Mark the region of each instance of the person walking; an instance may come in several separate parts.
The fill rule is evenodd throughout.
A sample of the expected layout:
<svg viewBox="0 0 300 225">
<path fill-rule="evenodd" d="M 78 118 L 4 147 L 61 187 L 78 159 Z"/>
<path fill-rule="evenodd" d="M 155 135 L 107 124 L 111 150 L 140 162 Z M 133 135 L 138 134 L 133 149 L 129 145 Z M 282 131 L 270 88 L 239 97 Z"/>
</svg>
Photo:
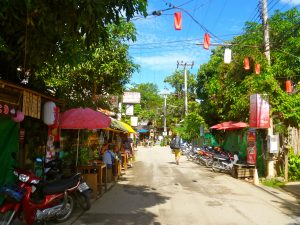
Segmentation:
<svg viewBox="0 0 300 225">
<path fill-rule="evenodd" d="M 180 138 L 177 134 L 171 141 L 170 144 L 170 148 L 174 151 L 176 164 L 179 165 L 179 160 L 181 155 L 180 144 Z"/>
</svg>

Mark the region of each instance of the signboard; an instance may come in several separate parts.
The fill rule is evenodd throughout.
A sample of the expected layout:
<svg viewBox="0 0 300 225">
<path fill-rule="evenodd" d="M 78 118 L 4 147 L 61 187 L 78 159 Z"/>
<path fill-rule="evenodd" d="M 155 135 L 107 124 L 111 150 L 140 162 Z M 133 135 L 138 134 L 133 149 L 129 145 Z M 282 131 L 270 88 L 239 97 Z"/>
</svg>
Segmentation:
<svg viewBox="0 0 300 225">
<path fill-rule="evenodd" d="M 278 148 L 279 142 L 279 136 L 278 134 L 276 135 L 268 135 L 267 138 L 267 147 L 270 153 L 278 153 L 279 147 Z"/>
<path fill-rule="evenodd" d="M 127 103 L 132 104 L 140 103 L 141 96 L 139 92 L 124 92 L 123 97 L 123 103 Z"/>
<path fill-rule="evenodd" d="M 29 116 L 35 118 L 40 119 L 41 107 L 41 96 L 36 94 L 31 93 L 26 91 L 24 91 L 23 94 L 23 105 L 22 112 L 27 116 Z"/>
<path fill-rule="evenodd" d="M 255 128 L 269 128 L 270 126 L 270 109 L 268 100 L 264 98 L 259 94 L 254 94 L 250 96 L 250 113 L 249 126 Z"/>
<path fill-rule="evenodd" d="M 138 126 L 138 117 L 131 117 L 131 126 Z"/>
<path fill-rule="evenodd" d="M 246 150 L 247 158 L 247 163 L 250 164 L 256 164 L 256 157 L 257 153 L 256 144 L 256 134 L 254 129 L 250 129 L 247 135 L 247 146 Z"/>
<path fill-rule="evenodd" d="M 127 115 L 131 116 L 134 115 L 134 105 L 130 104 L 131 105 L 126 105 L 126 115 Z"/>
</svg>

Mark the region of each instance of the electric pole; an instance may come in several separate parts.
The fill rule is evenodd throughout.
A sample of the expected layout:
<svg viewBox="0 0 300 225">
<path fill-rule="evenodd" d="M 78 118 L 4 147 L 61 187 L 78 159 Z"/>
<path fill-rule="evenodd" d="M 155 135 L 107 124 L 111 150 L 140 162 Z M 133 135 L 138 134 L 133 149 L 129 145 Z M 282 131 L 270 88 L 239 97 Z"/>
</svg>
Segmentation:
<svg viewBox="0 0 300 225">
<path fill-rule="evenodd" d="M 183 66 L 184 68 L 184 85 L 185 101 L 185 116 L 187 116 L 188 112 L 188 101 L 187 84 L 187 72 L 186 67 L 190 67 L 192 70 L 192 68 L 194 64 L 194 62 L 190 63 L 185 62 L 181 61 L 182 62 L 177 61 L 177 69 L 179 66 Z"/>
<path fill-rule="evenodd" d="M 270 59 L 270 49 L 269 32 L 268 14 L 267 5 L 267 0 L 261 0 L 262 13 L 262 17 L 264 30 L 264 52 L 266 56 L 269 66 L 271 62 Z"/>
<path fill-rule="evenodd" d="M 270 47 L 269 32 L 268 13 L 267 4 L 267 0 L 260 0 L 261 6 L 261 16 L 263 21 L 264 35 L 264 53 L 267 59 L 269 67 L 271 65 L 270 54 Z M 274 164 L 273 157 L 271 153 L 268 154 L 267 165 L 267 173 L 268 177 L 274 177 Z M 270 140 L 273 135 L 273 120 L 271 115 L 270 117 L 270 126 L 268 129 L 268 140 Z M 269 151 L 269 149 L 266 150 Z M 270 147 L 270 142 L 269 145 Z"/>
</svg>

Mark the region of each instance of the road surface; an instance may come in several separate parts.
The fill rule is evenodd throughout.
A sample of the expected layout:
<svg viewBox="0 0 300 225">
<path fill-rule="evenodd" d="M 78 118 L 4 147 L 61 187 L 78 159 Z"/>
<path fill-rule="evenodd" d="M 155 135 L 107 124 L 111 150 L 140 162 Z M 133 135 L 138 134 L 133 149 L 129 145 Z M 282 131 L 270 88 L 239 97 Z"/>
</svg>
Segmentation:
<svg viewBox="0 0 300 225">
<path fill-rule="evenodd" d="M 300 224 L 300 208 L 297 199 L 287 194 L 274 191 L 271 193 L 244 181 L 235 179 L 225 174 L 213 172 L 209 169 L 188 161 L 183 155 L 179 165 L 175 164 L 174 156 L 168 147 L 139 148 L 136 154 L 136 161 L 133 168 L 127 170 L 126 175 L 122 176 L 118 183 L 100 198 L 94 202 L 92 208 L 71 224 L 78 225 L 134 225 L 220 225 L 285 225 Z"/>
</svg>

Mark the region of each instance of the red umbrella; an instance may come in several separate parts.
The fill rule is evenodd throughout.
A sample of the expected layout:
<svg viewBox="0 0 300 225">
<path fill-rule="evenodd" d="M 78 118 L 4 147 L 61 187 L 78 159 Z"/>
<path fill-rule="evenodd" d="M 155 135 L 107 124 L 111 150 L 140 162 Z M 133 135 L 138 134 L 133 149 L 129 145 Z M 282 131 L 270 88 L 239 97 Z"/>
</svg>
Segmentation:
<svg viewBox="0 0 300 225">
<path fill-rule="evenodd" d="M 74 108 L 61 113 L 60 118 L 60 128 L 63 129 L 78 129 L 77 148 L 76 161 L 76 165 L 77 167 L 78 159 L 79 137 L 80 128 L 81 129 L 99 129 L 109 127 L 111 123 L 111 119 L 106 115 L 102 113 L 89 108 Z"/>
<path fill-rule="evenodd" d="M 60 128 L 63 129 L 98 129 L 105 128 L 110 126 L 111 120 L 108 116 L 102 113 L 89 108 L 76 108 L 68 110 L 61 114 L 60 119 Z"/>
</svg>

